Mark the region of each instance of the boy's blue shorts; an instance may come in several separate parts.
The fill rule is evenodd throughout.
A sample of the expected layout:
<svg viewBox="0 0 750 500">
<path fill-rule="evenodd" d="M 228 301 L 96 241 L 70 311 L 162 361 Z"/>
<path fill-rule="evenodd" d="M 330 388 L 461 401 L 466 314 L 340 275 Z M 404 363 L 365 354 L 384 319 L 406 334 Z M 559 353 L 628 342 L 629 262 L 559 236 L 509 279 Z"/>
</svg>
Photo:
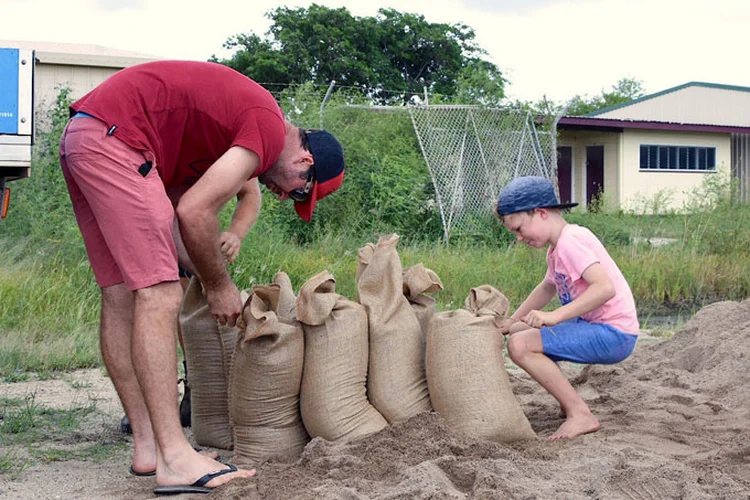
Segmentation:
<svg viewBox="0 0 750 500">
<path fill-rule="evenodd" d="M 625 359 L 633 352 L 638 336 L 625 333 L 614 327 L 606 324 L 588 322 L 579 318 L 563 322 L 551 327 L 544 326 L 540 330 L 544 354 L 554 361 L 568 361 L 585 364 L 612 364 L 617 363 Z"/>
</svg>

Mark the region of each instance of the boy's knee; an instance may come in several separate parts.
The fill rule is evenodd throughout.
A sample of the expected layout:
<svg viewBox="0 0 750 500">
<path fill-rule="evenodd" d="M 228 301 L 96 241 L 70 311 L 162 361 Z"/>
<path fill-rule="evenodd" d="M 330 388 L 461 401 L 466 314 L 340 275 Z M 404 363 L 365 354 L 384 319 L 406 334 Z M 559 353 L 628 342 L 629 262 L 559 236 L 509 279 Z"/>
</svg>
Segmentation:
<svg viewBox="0 0 750 500">
<path fill-rule="evenodd" d="M 517 365 L 528 353 L 543 352 L 540 335 L 540 330 L 526 326 L 526 329 L 508 335 L 506 346 L 510 357 Z"/>
<path fill-rule="evenodd" d="M 507 347 L 508 353 L 511 359 L 515 362 L 522 357 L 523 354 L 526 350 L 526 345 L 525 341 L 521 335 L 514 334 L 516 335 L 509 335 L 507 338 Z"/>
</svg>

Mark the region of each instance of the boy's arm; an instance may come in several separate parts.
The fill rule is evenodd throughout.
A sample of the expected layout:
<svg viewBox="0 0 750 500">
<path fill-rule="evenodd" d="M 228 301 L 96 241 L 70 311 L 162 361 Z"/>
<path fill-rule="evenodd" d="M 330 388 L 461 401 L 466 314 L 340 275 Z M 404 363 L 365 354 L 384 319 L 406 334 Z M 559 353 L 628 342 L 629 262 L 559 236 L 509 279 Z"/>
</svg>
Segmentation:
<svg viewBox="0 0 750 500">
<path fill-rule="evenodd" d="M 588 267 L 581 276 L 589 285 L 586 291 L 574 300 L 554 311 L 546 312 L 535 310 L 530 311 L 522 320 L 529 325 L 537 329 L 544 325 L 551 326 L 581 316 L 601 306 L 616 295 L 614 285 L 601 264 L 597 262 Z"/>
<path fill-rule="evenodd" d="M 221 251 L 228 263 L 232 263 L 236 258 L 239 253 L 242 240 L 257 220 L 261 205 L 261 196 L 260 187 L 256 177 L 249 180 L 245 183 L 237 194 L 237 204 L 229 228 L 220 234 L 220 241 Z"/>
<path fill-rule="evenodd" d="M 555 295 L 556 291 L 556 287 L 552 284 L 545 280 L 542 280 L 529 295 L 526 299 L 516 310 L 510 318 L 520 322 L 530 311 L 540 309 L 549 303 Z"/>
</svg>

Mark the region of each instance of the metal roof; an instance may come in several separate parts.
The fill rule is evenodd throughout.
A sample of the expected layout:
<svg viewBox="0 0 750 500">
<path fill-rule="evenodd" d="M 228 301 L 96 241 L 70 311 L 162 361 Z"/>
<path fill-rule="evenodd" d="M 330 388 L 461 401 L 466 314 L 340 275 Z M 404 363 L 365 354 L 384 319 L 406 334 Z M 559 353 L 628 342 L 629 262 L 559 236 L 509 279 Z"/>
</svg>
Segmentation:
<svg viewBox="0 0 750 500">
<path fill-rule="evenodd" d="M 744 92 L 750 92 L 750 87 L 746 87 L 694 81 L 677 86 L 652 94 L 648 95 L 619 104 L 598 110 L 585 115 L 583 116 L 592 117 L 606 113 L 614 110 L 623 108 L 681 90 L 690 87 L 701 87 Z"/>
</svg>

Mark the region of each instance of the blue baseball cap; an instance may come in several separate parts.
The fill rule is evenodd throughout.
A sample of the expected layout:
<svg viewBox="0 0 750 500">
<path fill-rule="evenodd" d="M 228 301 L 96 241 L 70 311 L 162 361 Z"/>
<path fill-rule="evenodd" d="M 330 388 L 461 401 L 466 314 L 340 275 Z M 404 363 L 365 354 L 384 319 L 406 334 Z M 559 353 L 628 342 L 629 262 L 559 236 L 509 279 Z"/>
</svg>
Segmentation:
<svg viewBox="0 0 750 500">
<path fill-rule="evenodd" d="M 309 197 L 303 201 L 295 202 L 295 210 L 300 217 L 307 222 L 311 221 L 316 202 L 340 188 L 342 184 L 345 170 L 345 164 L 342 146 L 334 136 L 325 130 L 306 130 L 305 133 L 314 162 L 313 166 L 314 178 Z"/>
<path fill-rule="evenodd" d="M 553 185 L 548 179 L 538 176 L 523 176 L 515 179 L 505 186 L 498 197 L 497 210 L 498 215 L 502 216 L 525 211 L 533 210 L 537 208 L 554 208 L 565 209 L 575 207 L 579 203 L 567 203 L 561 204 L 558 199 Z"/>
</svg>

